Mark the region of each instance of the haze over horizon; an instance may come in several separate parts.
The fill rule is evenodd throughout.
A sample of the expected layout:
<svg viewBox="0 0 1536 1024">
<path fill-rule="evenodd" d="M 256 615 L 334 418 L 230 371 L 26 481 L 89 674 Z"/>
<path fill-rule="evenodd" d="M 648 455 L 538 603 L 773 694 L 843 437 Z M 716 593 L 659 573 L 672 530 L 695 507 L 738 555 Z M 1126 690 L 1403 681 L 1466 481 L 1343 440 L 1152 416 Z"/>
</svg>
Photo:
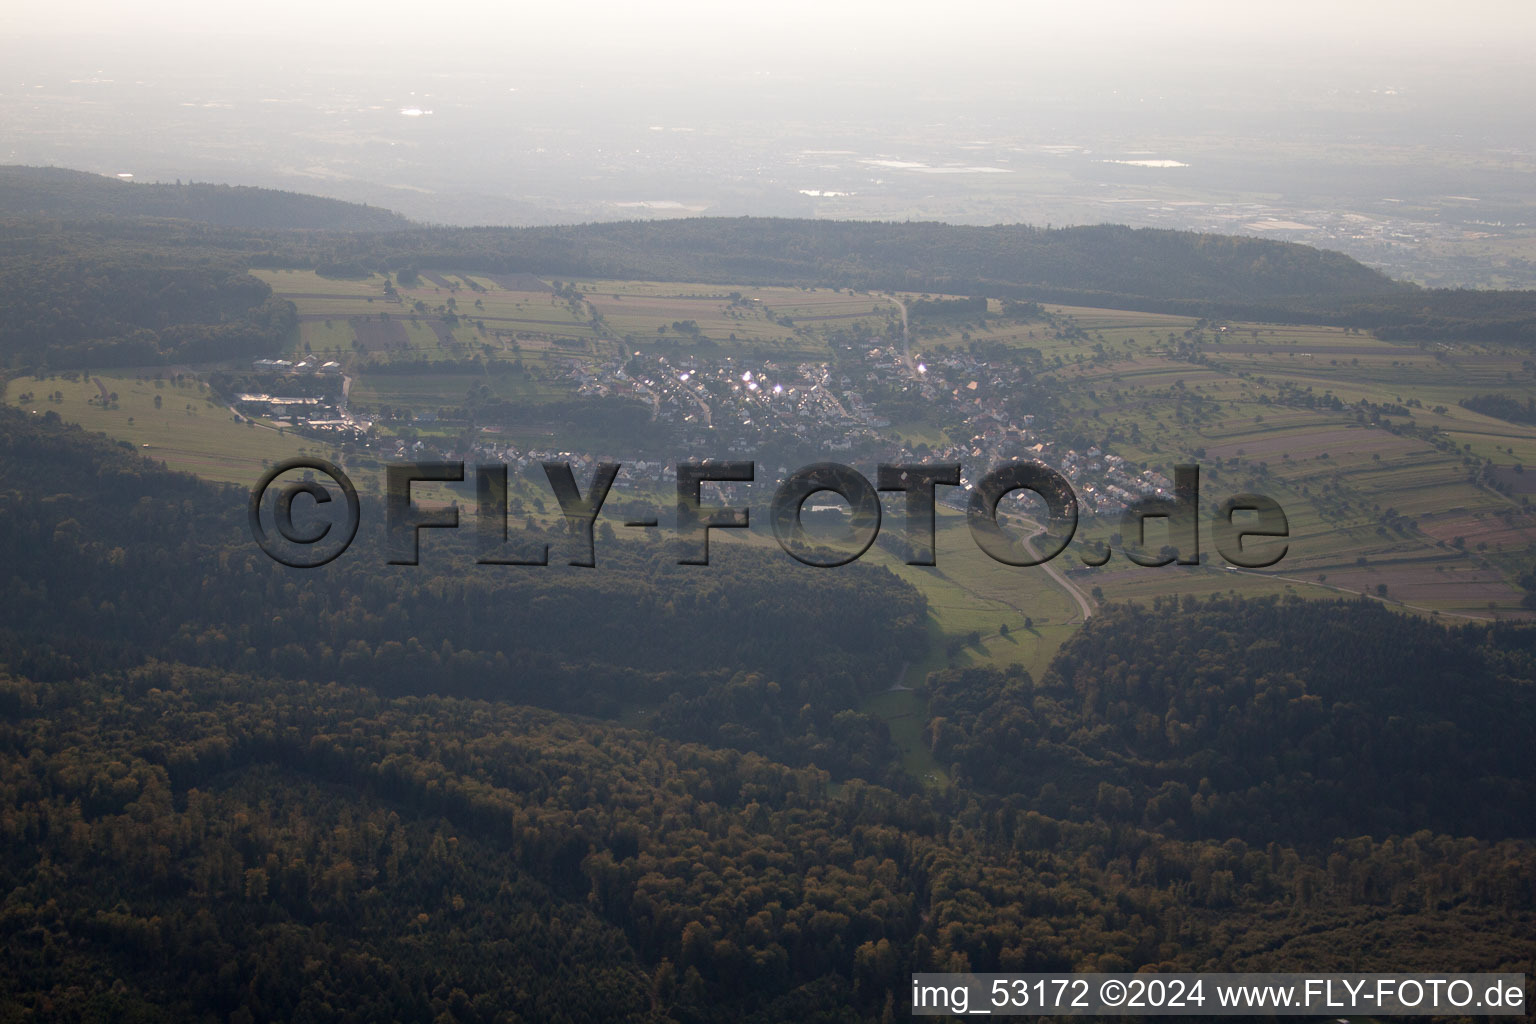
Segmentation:
<svg viewBox="0 0 1536 1024">
<path fill-rule="evenodd" d="M 1536 991 L 1536 117 L 1536 9 L 1530 1 L 1047 2 L 418 4 L 57 1 L 0 4 L 0 922 L 0 1019 L 255 1024 L 890 1024 L 915 1014 L 1417 1015 L 1434 1021 L 1520 1012 Z"/>
<path fill-rule="evenodd" d="M 1532 284 L 1536 275 L 1496 244 L 1485 254 L 1467 243 L 1528 230 L 1536 124 L 1522 112 L 1536 82 L 1526 57 L 1536 40 L 1536 13 L 1515 2 L 1461 5 L 1454 20 L 1436 3 L 1297 4 L 1278 12 L 1195 1 L 1155 6 L 1107 1 L 1083 7 L 967 3 L 937 11 L 919 4 L 789 4 L 765 8 L 684 2 L 642 7 L 599 2 L 554 9 L 466 2 L 439 19 L 400 3 L 308 5 L 285 1 L 238 13 L 182 2 L 127 8 L 98 2 L 13 7 L 0 14 L 0 162 L 64 166 L 151 181 L 188 178 L 289 189 L 379 205 L 435 223 L 538 224 L 700 214 L 1076 224 L 1108 221 L 1281 237 L 1344 250 L 1393 273 L 1435 283 Z"/>
</svg>

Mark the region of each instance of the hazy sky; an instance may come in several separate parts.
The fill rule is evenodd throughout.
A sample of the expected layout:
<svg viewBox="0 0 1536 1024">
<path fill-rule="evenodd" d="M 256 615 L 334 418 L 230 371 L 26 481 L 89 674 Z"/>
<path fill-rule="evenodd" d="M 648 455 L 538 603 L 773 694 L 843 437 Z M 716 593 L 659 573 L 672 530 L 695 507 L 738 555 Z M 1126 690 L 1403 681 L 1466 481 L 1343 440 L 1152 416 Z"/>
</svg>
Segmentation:
<svg viewBox="0 0 1536 1024">
<path fill-rule="evenodd" d="M 305 73 L 493 75 L 558 86 L 574 96 L 584 89 L 675 90 L 727 100 L 758 98 L 787 113 L 785 94 L 758 86 L 782 81 L 808 94 L 825 87 L 830 102 L 865 89 L 897 106 L 905 98 L 982 99 L 1056 91 L 1113 96 L 1136 90 L 1139 102 L 1157 102 L 1159 89 L 1256 96 L 1295 109 L 1294 93 L 1393 88 L 1478 109 L 1513 98 L 1523 108 L 1536 81 L 1528 55 L 1536 51 L 1536 2 L 1524 0 L 1295 0 L 1262 4 L 1237 0 L 1043 0 L 1039 2 L 881 0 L 748 2 L 573 0 L 557 3 L 462 0 L 436 6 L 403 0 L 268 0 L 252 6 L 196 0 L 59 0 L 45 3 L 0 2 L 0 56 L 19 66 L 48 61 L 60 67 L 102 53 L 120 76 L 127 67 L 157 76 L 213 71 L 235 85 L 299 60 Z"/>
<path fill-rule="evenodd" d="M 389 206 L 427 220 L 527 223 L 688 212 L 1074 223 L 1153 216 L 1132 203 L 1157 201 L 1288 202 L 1279 221 L 1310 223 L 1308 210 L 1448 195 L 1478 197 L 1482 220 L 1528 220 L 1535 160 L 1536 0 L 1175 0 L 745 2 L 572 0 L 557 3 L 277 0 L 241 6 L 197 0 L 0 0 L 0 163 L 51 164 L 162 181 L 184 177 L 294 189 Z M 1203 230 L 1225 224 L 1195 220 L 1185 204 L 1171 223 Z"/>
<path fill-rule="evenodd" d="M 0 35 L 106 33 L 145 40 L 213 34 L 255 37 L 365 39 L 434 50 L 455 46 L 477 51 L 496 49 L 513 61 L 555 53 L 569 58 L 584 54 L 626 55 L 635 62 L 712 54 L 840 55 L 854 52 L 976 54 L 1030 61 L 1080 47 L 1086 57 L 1098 46 L 1172 47 L 1181 51 L 1223 45 L 1302 54 L 1312 47 L 1377 49 L 1517 51 L 1533 42 L 1536 6 L 1526 0 L 1472 0 L 1454 3 L 1422 0 L 1295 0 L 1285 3 L 1247 3 L 1224 0 L 1045 2 L 854 0 L 850 2 L 710 2 L 679 0 L 622 3 L 597 0 L 537 4 L 466 0 L 434 7 L 411 0 L 267 0 L 255 6 L 188 0 L 128 3 L 112 0 L 0 4 Z"/>
</svg>

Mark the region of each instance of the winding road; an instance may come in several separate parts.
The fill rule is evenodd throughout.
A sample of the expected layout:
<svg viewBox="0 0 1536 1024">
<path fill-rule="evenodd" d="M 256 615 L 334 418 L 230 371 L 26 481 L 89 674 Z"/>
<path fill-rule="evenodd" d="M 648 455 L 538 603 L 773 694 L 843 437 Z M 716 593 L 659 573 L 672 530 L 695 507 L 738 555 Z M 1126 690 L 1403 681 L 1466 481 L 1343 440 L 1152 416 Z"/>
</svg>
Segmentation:
<svg viewBox="0 0 1536 1024">
<path fill-rule="evenodd" d="M 1053 580 L 1075 600 L 1079 608 L 1082 621 L 1086 622 L 1095 610 L 1094 602 L 1057 567 L 1054 558 L 1050 561 L 1044 562 L 1041 566 Z M 1041 557 L 1033 541 L 1047 532 L 1045 527 L 1041 526 L 1032 519 L 1017 517 L 1022 523 L 1037 528 L 1021 542 L 1032 557 L 1037 559 Z M 1066 625 L 1075 620 L 1068 619 Z"/>
<path fill-rule="evenodd" d="M 1073 597 L 1079 606 L 1081 617 L 1084 622 L 1093 614 L 1094 606 L 1090 597 L 1084 594 L 1080 588 L 1066 577 L 1056 566 L 1053 560 L 1042 564 L 1048 575 Z M 1024 542 L 1025 546 L 1038 557 L 1031 539 Z"/>
</svg>

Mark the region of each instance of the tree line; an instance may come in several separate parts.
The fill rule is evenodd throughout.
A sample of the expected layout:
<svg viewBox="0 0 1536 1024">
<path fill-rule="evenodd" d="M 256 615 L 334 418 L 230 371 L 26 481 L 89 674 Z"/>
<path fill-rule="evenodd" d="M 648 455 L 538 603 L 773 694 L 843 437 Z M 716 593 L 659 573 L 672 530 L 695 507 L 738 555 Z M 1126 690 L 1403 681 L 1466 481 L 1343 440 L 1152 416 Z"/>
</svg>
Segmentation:
<svg viewBox="0 0 1536 1024">
<path fill-rule="evenodd" d="M 521 228 L 409 227 L 384 231 L 267 230 L 152 219 L 53 220 L 33 215 L 0 220 L 0 238 L 12 243 L 11 265 L 21 276 L 6 293 L 31 297 L 17 329 L 46 327 L 55 305 L 66 328 L 79 328 L 70 312 L 80 278 L 49 267 L 63 254 L 85 261 L 109 259 L 170 272 L 217 264 L 236 274 L 255 267 L 306 267 L 334 276 L 411 273 L 424 266 L 493 274 L 531 273 L 558 277 L 697 281 L 723 285 L 744 283 L 987 296 L 1017 303 L 1058 302 L 1217 318 L 1346 326 L 1396 340 L 1536 343 L 1536 292 L 1423 288 L 1393 280 L 1339 253 L 1269 240 L 1104 225 L 1051 230 L 1021 225 L 978 227 L 925 223 L 830 222 L 767 218 L 708 218 Z M 154 296 L 164 290 L 150 281 L 117 297 L 131 309 L 133 296 Z M 177 317 L 175 293 L 162 299 Z"/>
</svg>

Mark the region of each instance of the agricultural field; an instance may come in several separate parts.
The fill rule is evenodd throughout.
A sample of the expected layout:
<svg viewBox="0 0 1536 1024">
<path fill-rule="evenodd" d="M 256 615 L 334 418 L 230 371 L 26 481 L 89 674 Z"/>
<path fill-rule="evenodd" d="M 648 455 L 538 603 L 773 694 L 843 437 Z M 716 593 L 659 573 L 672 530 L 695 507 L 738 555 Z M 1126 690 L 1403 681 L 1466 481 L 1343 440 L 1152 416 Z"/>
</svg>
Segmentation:
<svg viewBox="0 0 1536 1024">
<path fill-rule="evenodd" d="M 601 355 L 616 343 L 686 350 L 703 342 L 767 357 L 826 358 L 825 332 L 861 322 L 881 330 L 891 323 L 897 308 L 886 298 L 831 289 L 726 287 L 669 282 L 560 281 L 561 292 L 534 275 L 490 275 L 422 271 L 411 284 L 393 283 L 394 295 L 387 293 L 384 277 L 338 281 L 300 270 L 263 270 L 254 272 L 297 306 L 306 351 L 347 354 L 362 342 L 361 354 L 377 358 L 462 358 L 466 351 L 508 358 L 511 342 L 588 343 L 587 351 Z M 448 335 L 435 344 L 427 337 L 400 338 L 396 330 L 375 325 L 403 319 L 438 331 L 449 320 Z"/>
<path fill-rule="evenodd" d="M 1262 588 L 1322 596 L 1366 593 L 1426 613 L 1482 619 L 1512 613 L 1521 597 L 1507 578 L 1526 568 L 1536 529 L 1527 500 L 1536 480 L 1525 481 L 1523 465 L 1536 455 L 1536 428 L 1506 422 L 1460 407 L 1461 399 L 1493 392 L 1528 395 L 1534 379 L 1526 355 L 1489 346 L 1423 346 L 1379 340 L 1342 329 L 1243 324 L 1201 330 L 1193 319 L 1053 306 L 1059 327 L 1042 347 L 1049 378 L 1060 384 L 1067 431 L 1105 440 L 1110 451 L 1163 470 L 1182 460 L 1202 465 L 1202 497 L 1209 508 L 1230 492 L 1257 491 L 1278 499 L 1289 515 L 1292 537 L 1286 560 L 1263 577 L 1186 567 L 1176 584 L 1179 592 Z M 1168 589 L 1162 570 L 1108 567 L 1078 572 L 1113 597 L 1149 597 Z M 1489 487 L 1490 473 L 1509 493 Z"/>
<path fill-rule="evenodd" d="M 1186 317 L 1053 305 L 1036 319 L 1006 319 L 995 301 L 986 316 L 914 325 L 911 353 L 1013 350 L 1053 401 L 1039 432 L 1058 449 L 1096 444 L 1136 465 L 1165 472 L 1181 461 L 1200 465 L 1205 565 L 1141 567 L 1117 554 L 1104 566 L 1085 565 L 1086 542 L 1112 539 L 1120 523 L 1084 516 L 1076 542 L 1047 568 L 1002 566 L 975 547 L 962 512 L 939 506 L 937 567 L 910 567 L 878 543 L 863 556 L 918 587 L 929 601 L 928 651 L 864 704 L 890 727 L 909 772 L 931 785 L 945 785 L 948 770 L 929 752 L 920 687 L 930 671 L 948 666 L 1020 664 L 1036 676 L 1100 602 L 1225 593 L 1314 597 L 1367 595 L 1406 611 L 1458 621 L 1522 616 L 1515 576 L 1528 569 L 1536 525 L 1525 500 L 1536 484 L 1536 430 L 1466 409 L 1460 400 L 1491 393 L 1530 395 L 1536 382 L 1526 356 L 1494 346 L 1419 346 L 1328 328 L 1202 322 Z M 339 359 L 348 370 L 351 410 L 393 432 L 460 451 L 466 427 L 434 422 L 476 407 L 474 435 L 487 441 L 609 454 L 612 433 L 559 418 L 586 381 L 610 382 L 635 351 L 829 361 L 831 332 L 861 325 L 876 337 L 896 338 L 902 312 L 891 297 L 826 290 L 605 281 L 549 282 L 527 276 L 426 273 L 388 299 L 381 279 L 342 282 L 282 270 L 261 275 L 301 310 L 297 351 Z M 11 381 L 6 401 L 103 431 L 176 468 L 248 486 L 273 460 L 309 452 L 340 462 L 366 494 L 382 493 L 382 455 L 353 452 L 350 458 L 270 425 L 239 422 L 190 374 L 179 384 L 121 371 L 116 377 Z M 1270 570 L 1226 569 L 1207 525 L 1221 499 L 1242 491 L 1270 495 L 1285 508 L 1291 530 L 1286 558 Z M 970 435 L 936 409 L 890 423 L 889 434 L 936 447 Z M 559 511 L 543 482 L 518 474 L 512 479 L 512 515 L 550 525 Z M 621 480 L 609 502 L 666 510 L 671 490 Z M 761 510 L 751 530 L 716 535 L 721 558 L 737 544 L 776 546 Z M 468 486 L 419 488 L 421 502 L 474 504 Z M 500 426 L 491 411 L 508 405 L 526 413 Z M 893 502 L 882 530 L 900 532 L 904 517 Z"/>
<path fill-rule="evenodd" d="M 936 525 L 935 567 L 910 566 L 877 543 L 860 558 L 861 564 L 881 565 L 919 589 L 928 601 L 928 649 L 925 658 L 908 664 L 887 690 L 873 694 L 862 707 L 886 723 L 910 773 L 930 785 L 941 786 L 948 782 L 946 767 L 933 759 L 922 729 L 926 720 L 925 699 L 918 691 L 929 673 L 945 667 L 1022 665 L 1036 677 L 1043 673 L 1057 650 L 1084 621 L 1078 602 L 1042 567 L 1010 567 L 991 560 L 973 543 L 964 513 L 941 504 Z M 771 496 L 765 492 L 754 497 L 752 529 L 720 531 L 711 539 L 712 558 L 728 559 L 734 545 L 750 545 L 778 550 L 764 507 Z M 895 502 L 889 500 L 881 534 L 903 531 L 904 514 Z"/>
<path fill-rule="evenodd" d="M 893 688 L 866 701 L 865 710 L 880 716 L 890 729 L 909 774 L 939 787 L 948 782 L 946 767 L 933 760 L 922 727 L 926 719 L 924 698 L 916 692 L 930 672 L 949 667 L 987 665 L 1001 668 L 1017 662 L 1038 679 L 1060 647 L 1084 621 L 1075 599 L 1042 567 L 1010 567 L 991 560 L 974 544 L 963 513 L 940 505 L 936 527 L 935 567 L 907 566 L 877 545 L 864 557 L 875 564 L 882 564 L 924 593 L 929 605 L 929 640 L 926 658 L 910 665 Z M 888 518 L 883 529 L 901 529 L 900 514 Z"/>
<path fill-rule="evenodd" d="M 897 312 L 894 304 L 880 296 L 823 288 L 741 287 L 663 282 L 582 281 L 575 284 L 612 330 L 637 346 L 690 340 L 692 327 L 680 333 L 673 325 L 692 321 L 701 336 L 723 347 L 714 351 L 770 358 L 826 359 L 830 354 L 824 339 L 829 331 L 862 322 L 874 330 L 885 330 Z"/>
<path fill-rule="evenodd" d="M 728 295 L 708 293 L 636 294 L 624 291 L 621 283 L 603 282 L 582 290 L 588 304 L 600 315 L 611 330 L 632 345 L 699 337 L 721 342 L 737 342 L 775 347 L 788 338 L 785 329 L 769 320 L 760 307 Z"/>
<path fill-rule="evenodd" d="M 410 363 L 416 377 L 409 394 L 423 409 L 450 408 L 463 404 L 465 363 L 518 362 L 534 384 L 502 396 L 535 400 L 561 390 L 572 371 L 617 367 L 633 350 L 680 356 L 696 353 L 765 359 L 825 361 L 831 354 L 825 339 L 829 332 L 861 323 L 877 332 L 896 323 L 897 307 L 887 298 L 829 289 L 724 287 L 671 282 L 559 281 L 526 274 L 472 274 L 422 270 L 411 283 L 387 282 L 380 274 L 364 280 L 333 280 L 302 270 L 263 270 L 254 272 L 297 306 L 301 331 L 291 356 L 313 355 L 341 362 L 356 382 L 355 399 L 365 407 L 400 392 L 401 384 L 376 369 L 392 363 Z M 426 363 L 455 363 L 438 375 Z"/>
<path fill-rule="evenodd" d="M 506 373 L 488 374 L 447 373 L 407 374 L 374 373 L 360 378 L 351 389 L 351 401 L 357 407 L 374 409 L 386 407 L 408 408 L 414 411 L 437 411 L 444 408 L 457 407 L 486 396 L 528 404 L 537 404 L 567 398 L 568 389 L 536 381 L 526 376 Z"/>
<path fill-rule="evenodd" d="M 1344 329 L 1198 321 L 1188 317 L 1054 305 L 1035 319 L 1006 319 L 994 300 L 986 316 L 914 325 L 913 356 L 980 345 L 1013 349 L 1054 401 L 1040 432 L 1060 448 L 1096 444 L 1138 466 L 1169 473 L 1180 461 L 1200 464 L 1204 521 L 1227 495 L 1256 491 L 1280 501 L 1291 526 L 1287 556 L 1271 570 L 1225 569 L 1208 527 L 1202 532 L 1203 566 L 1140 567 L 1118 555 L 1099 568 L 1083 564 L 1084 541 L 1110 540 L 1120 525 L 1084 517 L 1077 542 L 1047 569 L 998 565 L 975 548 L 961 514 L 941 506 L 937 568 L 907 567 L 879 545 L 864 556 L 918 586 L 930 599 L 930 654 L 877 700 L 896 728 L 911 686 L 940 664 L 1019 664 L 1038 674 L 1083 618 L 1081 603 L 1231 592 L 1329 597 L 1366 594 L 1405 610 L 1457 620 L 1520 616 L 1515 576 L 1528 569 L 1536 528 L 1526 500 L 1536 485 L 1536 430 L 1466 409 L 1459 401 L 1488 393 L 1529 394 L 1536 379 L 1524 354 L 1490 345 L 1446 347 L 1382 341 Z M 383 278 L 337 282 L 296 270 L 260 274 L 301 310 L 299 350 L 340 360 L 351 378 L 349 404 L 360 416 L 450 450 L 465 443 L 465 427 L 435 424 L 435 416 L 475 407 L 474 434 L 489 442 L 600 452 L 615 442 L 599 425 L 582 434 L 567 411 L 583 381 L 609 382 L 634 350 L 830 360 L 827 336 L 856 324 L 889 339 L 899 327 L 901 311 L 893 297 L 834 290 L 592 280 L 561 283 L 525 275 L 467 275 L 433 270 L 386 297 Z M 238 422 L 193 379 L 182 384 L 122 374 L 101 382 L 118 400 L 102 404 L 95 382 L 13 380 L 6 400 L 108 432 L 177 468 L 248 484 L 273 460 L 325 447 L 266 426 Z M 963 441 L 964 427 L 918 409 L 887 428 L 909 444 Z M 520 480 L 513 487 L 527 514 L 543 520 L 555 507 L 535 484 Z M 381 487 L 377 459 L 364 458 L 355 477 L 365 491 Z M 774 543 L 757 529 L 725 543 Z M 526 412 L 503 425 L 492 410 L 509 406 Z M 646 493 L 645 499 L 664 508 L 668 495 Z"/>
<path fill-rule="evenodd" d="M 294 302 L 301 321 L 301 337 L 315 352 L 335 350 L 383 359 L 406 358 L 411 360 L 457 358 L 479 351 L 510 357 L 511 342 L 524 336 L 546 342 L 568 341 L 583 344 L 603 338 L 606 333 L 593 324 L 589 309 L 556 295 L 548 285 L 531 275 L 447 275 L 424 272 L 412 284 L 393 284 L 394 295 L 385 290 L 386 278 L 378 275 L 359 281 L 324 278 L 306 270 L 260 270 L 252 272 L 273 287 L 275 293 Z M 388 325 L 409 324 L 407 338 Z"/>
<path fill-rule="evenodd" d="M 1047 321 L 1004 316 L 1002 303 L 998 300 L 989 300 L 987 317 L 957 315 L 931 319 L 914 318 L 909 325 L 911 346 L 914 357 L 943 348 L 964 349 L 974 342 L 1017 349 L 1034 349 L 1045 351 L 1051 349 L 1053 326 Z M 966 298 L 954 295 L 904 292 L 895 296 L 906 305 L 925 300 L 952 300 Z"/>
<path fill-rule="evenodd" d="M 207 479 L 249 486 L 273 463 L 305 453 L 335 460 L 336 454 L 326 446 L 265 424 L 239 418 L 214 398 L 205 383 L 186 377 L 180 382 L 143 375 L 129 376 L 92 375 L 88 380 L 72 374 L 37 379 L 25 376 L 11 381 L 6 393 L 6 403 L 40 416 L 51 410 L 65 420 L 131 444 L 140 454 L 164 463 L 171 470 L 190 472 Z"/>
<path fill-rule="evenodd" d="M 910 566 L 880 544 L 871 545 L 858 562 L 884 567 L 921 590 L 929 601 L 930 663 L 911 665 L 900 683 L 916 685 L 937 665 L 996 665 L 1021 664 L 1034 673 L 1042 673 L 1057 649 L 1082 621 L 1080 605 L 1041 567 L 1010 567 L 991 560 L 975 545 L 964 513 L 940 504 L 936 523 L 934 567 Z M 751 499 L 751 529 L 715 531 L 711 537 L 712 558 L 719 543 L 722 557 L 728 558 L 731 545 L 744 544 L 780 551 L 767 516 L 772 490 L 760 487 Z M 898 500 L 888 498 L 880 535 L 900 536 L 904 530 L 904 513 Z M 666 504 L 673 500 L 670 492 L 634 492 L 634 498 Z M 621 500 L 617 484 L 613 500 Z"/>
</svg>

